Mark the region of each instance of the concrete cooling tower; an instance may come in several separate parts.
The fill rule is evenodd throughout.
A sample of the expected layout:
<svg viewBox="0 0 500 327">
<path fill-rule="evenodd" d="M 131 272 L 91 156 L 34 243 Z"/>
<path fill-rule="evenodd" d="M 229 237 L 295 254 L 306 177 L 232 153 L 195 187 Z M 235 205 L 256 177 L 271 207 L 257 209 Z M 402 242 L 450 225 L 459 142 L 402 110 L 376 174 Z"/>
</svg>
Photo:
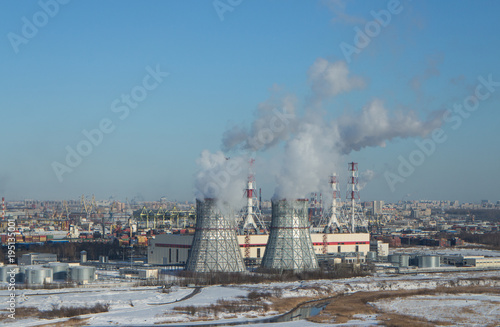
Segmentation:
<svg viewBox="0 0 500 327">
<path fill-rule="evenodd" d="M 241 272 L 246 271 L 245 267 L 236 235 L 235 224 L 230 217 L 224 217 L 217 205 L 215 199 L 206 199 L 203 201 L 197 200 L 197 216 L 196 229 L 189 258 L 187 263 L 186 270 L 196 272 L 206 273 L 207 272 Z"/>
<path fill-rule="evenodd" d="M 307 212 L 308 201 L 304 199 L 298 200 L 280 200 L 272 202 L 272 215 L 271 230 L 262 262 L 262 267 L 270 269 L 301 271 L 318 269 L 318 262 L 314 251 L 310 233 Z"/>
</svg>

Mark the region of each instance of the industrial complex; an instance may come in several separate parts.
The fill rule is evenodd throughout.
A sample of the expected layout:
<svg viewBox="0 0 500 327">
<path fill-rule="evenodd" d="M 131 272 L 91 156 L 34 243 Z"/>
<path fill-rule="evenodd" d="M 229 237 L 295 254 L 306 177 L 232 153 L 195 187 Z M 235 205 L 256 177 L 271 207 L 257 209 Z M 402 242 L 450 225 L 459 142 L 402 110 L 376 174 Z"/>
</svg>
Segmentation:
<svg viewBox="0 0 500 327">
<path fill-rule="evenodd" d="M 456 237 L 436 240 L 429 238 L 430 233 L 406 223 L 398 234 L 387 230 L 390 225 L 397 226 L 400 221 L 394 207 L 378 200 L 361 206 L 358 183 L 358 164 L 351 161 L 348 165 L 349 178 L 345 200 L 341 200 L 337 176 L 334 172 L 330 177 L 331 203 L 324 205 L 321 194 L 311 194 L 310 198 L 293 199 L 276 197 L 271 201 L 262 201 L 261 192 L 256 190 L 254 174 L 249 173 L 245 191 L 246 205 L 242 208 L 235 208 L 224 199 L 206 197 L 197 200 L 195 205 L 163 202 L 151 204 L 145 202 L 121 203 L 114 201 L 107 207 L 97 202 L 93 196 L 89 202 L 82 195 L 80 211 L 72 209 L 78 206 L 77 202 L 43 203 L 43 211 L 37 211 L 37 202 L 24 202 L 25 210 L 12 208 L 8 212 L 4 198 L 2 202 L 2 226 L 5 232 L 1 237 L 4 248 L 15 249 L 23 253 L 9 260 L 9 265 L 0 266 L 0 281 L 6 282 L 12 278 L 28 286 L 44 285 L 50 283 L 70 282 L 79 285 L 99 282 L 99 271 L 119 271 L 114 277 L 119 279 L 136 278 L 144 279 L 159 278 L 166 272 L 184 270 L 197 273 L 238 272 L 254 271 L 267 272 L 298 272 L 319 270 L 325 267 L 332 269 L 338 264 L 355 266 L 371 264 L 378 270 L 404 274 L 419 271 L 441 271 L 499 269 L 500 257 L 439 253 L 435 251 L 397 251 L 403 246 L 437 246 L 441 247 L 461 245 L 463 241 Z M 75 245 L 81 250 L 93 244 L 102 244 L 104 251 L 97 257 L 94 249 L 89 259 L 86 251 L 78 252 L 78 256 L 63 251 L 61 257 L 53 253 L 29 252 L 30 248 L 43 246 L 65 248 L 64 244 Z M 424 207 L 410 207 L 406 214 L 412 220 L 418 219 L 433 228 L 442 227 L 451 229 L 429 209 Z M 481 228 L 498 229 L 498 226 L 481 223 Z"/>
</svg>

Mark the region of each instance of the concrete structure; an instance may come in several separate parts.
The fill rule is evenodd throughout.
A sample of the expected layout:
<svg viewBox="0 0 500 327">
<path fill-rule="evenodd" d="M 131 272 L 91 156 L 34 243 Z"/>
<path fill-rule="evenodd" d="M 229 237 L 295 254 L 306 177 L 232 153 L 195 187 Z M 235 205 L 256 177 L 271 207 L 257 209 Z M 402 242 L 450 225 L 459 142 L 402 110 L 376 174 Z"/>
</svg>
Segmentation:
<svg viewBox="0 0 500 327">
<path fill-rule="evenodd" d="M 150 240 L 148 247 L 148 264 L 169 265 L 175 266 L 180 265 L 185 265 L 190 252 L 191 245 L 193 241 L 193 234 L 161 234 Z M 312 233 L 310 234 L 315 254 L 357 252 L 366 256 L 370 250 L 370 235 L 367 233 L 346 233 L 334 234 Z M 237 235 L 238 243 L 243 257 L 248 250 L 249 258 L 259 263 L 264 255 L 269 235 Z"/>
<path fill-rule="evenodd" d="M 303 199 L 297 200 L 281 200 L 273 201 L 272 206 L 272 215 L 271 230 L 262 262 L 262 267 L 270 269 L 301 271 L 318 269 L 318 262 L 314 251 L 310 233 L 309 224 L 307 214 L 307 200 Z"/>
<path fill-rule="evenodd" d="M 19 257 L 18 264 L 21 265 L 27 265 L 25 266 L 31 265 L 46 264 L 50 262 L 56 262 L 57 260 L 57 256 L 56 254 L 48 253 L 29 253 L 27 254 L 23 254 L 20 259 Z"/>
<path fill-rule="evenodd" d="M 187 263 L 186 269 L 190 271 L 206 273 L 207 272 L 242 272 L 246 270 L 236 236 L 235 223 L 222 214 L 215 199 L 206 199 L 203 201 L 197 200 L 197 212 L 196 231 Z"/>
</svg>

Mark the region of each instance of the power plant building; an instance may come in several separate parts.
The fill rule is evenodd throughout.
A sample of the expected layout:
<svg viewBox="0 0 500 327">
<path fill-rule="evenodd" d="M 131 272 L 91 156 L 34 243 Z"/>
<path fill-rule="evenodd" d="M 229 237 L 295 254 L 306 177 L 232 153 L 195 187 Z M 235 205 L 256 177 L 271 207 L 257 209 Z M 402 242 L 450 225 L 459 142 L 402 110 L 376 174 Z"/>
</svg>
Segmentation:
<svg viewBox="0 0 500 327">
<path fill-rule="evenodd" d="M 158 265 L 185 265 L 187 261 L 194 238 L 194 234 L 160 234 L 151 239 L 148 246 L 148 263 Z M 323 254 L 352 253 L 357 252 L 365 256 L 370 250 L 370 235 L 367 233 L 337 233 L 333 234 L 315 233 L 310 233 L 315 254 Z M 255 235 L 237 235 L 236 238 L 240 248 L 241 254 L 244 259 L 255 259 L 258 264 L 264 255 L 269 235 Z"/>
</svg>

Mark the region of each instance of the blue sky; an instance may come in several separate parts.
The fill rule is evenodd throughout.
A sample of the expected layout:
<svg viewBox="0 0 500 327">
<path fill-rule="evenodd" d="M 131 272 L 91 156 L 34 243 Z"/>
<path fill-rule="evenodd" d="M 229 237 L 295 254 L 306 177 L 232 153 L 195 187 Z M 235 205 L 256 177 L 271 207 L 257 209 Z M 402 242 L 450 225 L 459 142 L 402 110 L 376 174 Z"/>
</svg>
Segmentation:
<svg viewBox="0 0 500 327">
<path fill-rule="evenodd" d="M 212 1 L 71 1 L 65 4 L 50 0 L 34 1 L 1 1 L 0 6 L 0 62 L 1 114 L 0 194 L 8 199 L 76 199 L 82 194 L 105 198 L 112 196 L 122 200 L 139 196 L 147 200 L 156 200 L 163 196 L 183 201 L 194 198 L 194 177 L 198 169 L 196 162 L 204 148 L 214 152 L 220 149 L 223 132 L 235 124 L 250 126 L 258 106 L 272 96 L 277 88 L 295 97 L 298 116 L 305 114 L 314 95 L 307 72 L 319 57 L 331 63 L 345 62 L 349 74 L 363 79 L 364 87 L 324 97 L 319 107 L 325 119 L 334 120 L 343 115 L 354 115 L 375 99 L 380 99 L 390 114 L 412 111 L 420 120 L 464 102 L 476 90 L 479 75 L 500 82 L 499 2 L 495 1 L 400 1 L 400 9 L 360 53 L 347 59 L 340 48 L 341 43 L 355 45 L 356 28 L 363 30 L 375 19 L 371 13 L 386 10 L 391 1 L 242 1 L 233 7 L 225 0 L 219 1 L 232 8 L 219 16 Z M 417 147 L 415 143 L 420 137 L 392 138 L 382 147 L 368 147 L 350 153 L 341 160 L 359 162 L 360 171 L 371 170 L 373 176 L 361 193 L 362 200 L 398 201 L 403 198 L 478 201 L 482 199 L 500 200 L 500 184 L 498 138 L 500 87 L 496 88 L 456 129 L 444 121 L 442 127 L 447 136 L 413 173 L 390 188 L 386 173 L 398 174 L 399 157 L 408 158 Z M 54 161 L 66 165 L 67 147 L 75 148 L 85 137 L 81 131 L 94 129 L 107 117 L 115 128 L 77 165 L 59 179 L 53 168 Z M 122 121 L 112 109 L 112 102 L 141 84 L 148 71 L 148 67 L 170 73 Z M 265 197 L 271 197 L 275 188 L 274 173 L 258 167 L 256 177 Z M 286 145 L 282 144 L 258 155 L 264 159 L 279 158 Z M 35 35 L 24 35 L 26 22 L 33 24 L 37 18 L 39 26 Z M 42 3 L 55 11 L 54 3 L 58 4 L 57 14 L 44 16 Z M 340 165 L 331 170 L 344 171 L 347 167 Z M 14 34 L 26 42 L 12 41 Z"/>
</svg>

